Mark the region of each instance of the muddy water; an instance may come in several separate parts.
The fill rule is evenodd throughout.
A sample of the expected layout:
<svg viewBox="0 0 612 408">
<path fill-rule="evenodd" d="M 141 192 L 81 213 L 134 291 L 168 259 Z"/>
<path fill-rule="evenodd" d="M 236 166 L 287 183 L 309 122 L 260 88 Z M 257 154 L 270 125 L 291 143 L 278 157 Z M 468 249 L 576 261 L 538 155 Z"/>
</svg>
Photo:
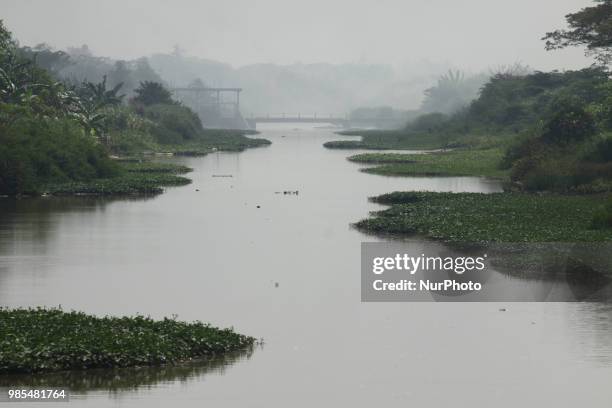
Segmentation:
<svg viewBox="0 0 612 408">
<path fill-rule="evenodd" d="M 499 184 L 478 178 L 390 178 L 362 173 L 344 157 L 355 152 L 322 149 L 323 142 L 339 138 L 327 130 L 267 127 L 261 134 L 274 144 L 240 153 L 217 153 L 201 158 L 175 159 L 194 168 L 192 185 L 174 188 L 155 198 L 134 200 L 56 199 L 0 201 L 0 305 L 13 306 L 56 305 L 97 314 L 147 314 L 157 317 L 178 314 L 181 319 L 207 321 L 264 339 L 264 346 L 225 359 L 179 368 L 103 371 L 40 377 L 36 381 L 62 381 L 77 390 L 68 406 L 103 407 L 143 407 L 192 406 L 243 407 L 383 406 L 387 407 L 496 406 L 607 407 L 612 399 L 612 311 L 608 305 L 553 303 L 417 303 L 366 304 L 360 302 L 360 242 L 381 240 L 358 232 L 348 225 L 383 207 L 367 202 L 366 197 L 396 190 L 500 192 Z M 285 190 L 299 190 L 299 195 L 276 194 Z"/>
</svg>

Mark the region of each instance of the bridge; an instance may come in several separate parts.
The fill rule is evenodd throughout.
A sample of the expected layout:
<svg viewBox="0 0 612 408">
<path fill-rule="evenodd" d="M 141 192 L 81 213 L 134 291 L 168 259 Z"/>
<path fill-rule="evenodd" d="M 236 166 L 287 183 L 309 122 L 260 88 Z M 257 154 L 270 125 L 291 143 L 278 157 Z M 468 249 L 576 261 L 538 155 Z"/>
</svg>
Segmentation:
<svg viewBox="0 0 612 408">
<path fill-rule="evenodd" d="M 188 106 L 196 112 L 205 126 L 210 127 L 240 129 L 247 128 L 250 126 L 245 121 L 240 112 L 240 94 L 243 88 L 222 87 L 194 86 L 173 88 L 171 90 L 176 99 Z"/>
<path fill-rule="evenodd" d="M 256 128 L 257 123 L 322 123 L 345 127 L 349 126 L 349 121 L 347 118 L 337 117 L 330 115 L 322 115 L 314 114 L 306 115 L 298 113 L 299 114 L 287 114 L 284 113 L 280 114 L 252 117 L 245 120 L 250 124 L 252 128 Z"/>
</svg>

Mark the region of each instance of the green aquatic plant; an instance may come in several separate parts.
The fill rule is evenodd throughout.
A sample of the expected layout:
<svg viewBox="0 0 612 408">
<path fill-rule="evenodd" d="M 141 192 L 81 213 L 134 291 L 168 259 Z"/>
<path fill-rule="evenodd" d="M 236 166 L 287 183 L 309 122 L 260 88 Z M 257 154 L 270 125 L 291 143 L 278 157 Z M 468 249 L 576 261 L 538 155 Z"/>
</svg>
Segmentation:
<svg viewBox="0 0 612 408">
<path fill-rule="evenodd" d="M 135 162 L 125 161 L 117 163 L 122 171 L 118 176 L 107 178 L 99 178 L 83 181 L 75 181 L 60 183 L 49 183 L 44 190 L 47 194 L 56 195 L 150 195 L 162 193 L 165 186 L 179 186 L 191 183 L 191 179 L 178 175 L 191 171 L 190 167 L 168 163 L 161 163 L 145 161 Z"/>
<path fill-rule="evenodd" d="M 499 148 L 491 149 L 475 149 L 469 150 L 463 149 L 459 150 L 421 154 L 404 154 L 392 153 L 388 154 L 374 153 L 361 154 L 349 157 L 348 160 L 361 163 L 375 164 L 379 166 L 363 169 L 364 172 L 383 175 L 408 176 L 484 176 L 505 179 L 508 172 L 500 169 L 500 163 L 504 152 Z"/>
<path fill-rule="evenodd" d="M 145 316 L 125 317 L 98 317 L 75 311 L 67 312 L 57 309 L 38 308 L 34 309 L 0 309 L 0 373 L 24 373 L 76 369 L 107 368 L 174 364 L 197 358 L 224 354 L 247 348 L 254 343 L 254 338 L 236 333 L 231 329 L 220 329 L 201 322 L 189 323 L 167 318 L 158 321 Z"/>
<path fill-rule="evenodd" d="M 484 194 L 476 193 L 395 192 L 372 198 L 374 202 L 392 206 L 388 209 L 373 213 L 371 217 L 360 221 L 355 224 L 358 229 L 377 234 L 417 235 L 448 242 L 484 243 L 495 242 L 587 242 L 612 241 L 612 228 L 595 230 L 591 227 L 593 218 L 602 200 L 602 196 L 592 195 L 579 196 L 575 195 L 507 193 Z"/>
<path fill-rule="evenodd" d="M 608 229 L 608 230 L 612 229 L 612 199 L 607 204 L 601 207 L 595 212 L 591 225 L 593 229 Z"/>
</svg>

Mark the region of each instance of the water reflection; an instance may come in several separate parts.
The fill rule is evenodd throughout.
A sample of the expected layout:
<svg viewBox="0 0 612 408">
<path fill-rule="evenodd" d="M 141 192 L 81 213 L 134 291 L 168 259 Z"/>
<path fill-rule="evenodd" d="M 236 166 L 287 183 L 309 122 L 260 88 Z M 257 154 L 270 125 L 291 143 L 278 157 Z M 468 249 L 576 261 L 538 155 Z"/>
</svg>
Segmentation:
<svg viewBox="0 0 612 408">
<path fill-rule="evenodd" d="M 142 202 L 152 199 L 154 196 L 126 197 L 83 197 L 53 197 L 17 199 L 9 198 L 0 198 L 0 255 L 9 255 L 15 251 L 15 245 L 27 243 L 34 249 L 44 250 L 46 241 L 51 238 L 63 216 L 67 215 L 72 216 L 83 214 L 89 216 L 93 213 L 103 215 L 108 205 L 115 201 Z"/>
<path fill-rule="evenodd" d="M 91 391 L 109 391 L 113 393 L 124 391 L 135 391 L 141 388 L 147 388 L 163 383 L 187 383 L 201 380 L 206 374 L 214 374 L 223 375 L 230 366 L 237 362 L 250 359 L 254 351 L 253 346 L 249 349 L 181 364 L 155 367 L 144 367 L 64 371 L 40 374 L 32 374 L 6 375 L 0 376 L 0 387 L 69 388 L 73 394 L 85 394 Z"/>
<path fill-rule="evenodd" d="M 45 215 L 21 209 L 22 200 L 9 217 L 1 215 L 0 264 L 5 266 L 0 287 L 0 305 L 14 307 L 57 305 L 98 315 L 132 315 L 140 313 L 160 317 L 177 314 L 181 320 L 200 320 L 266 339 L 266 346 L 247 361 L 237 360 L 219 376 L 214 369 L 187 378 L 183 388 L 178 375 L 170 385 L 156 369 L 143 371 L 154 382 L 143 381 L 137 392 L 117 390 L 109 397 L 92 393 L 70 406 L 107 407 L 223 406 L 310 407 L 324 405 L 359 407 L 451 406 L 460 400 L 468 407 L 513 407 L 523 405 L 565 407 L 576 406 L 607 407 L 612 397 L 609 380 L 612 376 L 609 310 L 582 303 L 526 303 L 504 304 L 480 303 L 360 303 L 360 246 L 363 241 L 383 241 L 350 228 L 350 224 L 383 207 L 367 201 L 367 197 L 395 191 L 420 190 L 490 192 L 502 190 L 500 185 L 473 178 L 402 178 L 378 177 L 357 171 L 359 167 L 345 159 L 351 152 L 323 149 L 322 143 L 339 138 L 328 131 L 262 131 L 262 136 L 273 140 L 271 147 L 236 153 L 217 153 L 201 158 L 180 158 L 175 160 L 194 168 L 192 185 L 168 189 L 167 193 L 145 201 L 112 201 L 59 204 Z M 500 278 L 529 291 L 533 281 L 498 273 Z M 284 190 L 300 190 L 299 195 L 274 194 Z M 414 238 L 415 249 L 425 245 L 422 239 Z M 233 174 L 232 178 L 211 177 L 216 174 Z"/>
</svg>

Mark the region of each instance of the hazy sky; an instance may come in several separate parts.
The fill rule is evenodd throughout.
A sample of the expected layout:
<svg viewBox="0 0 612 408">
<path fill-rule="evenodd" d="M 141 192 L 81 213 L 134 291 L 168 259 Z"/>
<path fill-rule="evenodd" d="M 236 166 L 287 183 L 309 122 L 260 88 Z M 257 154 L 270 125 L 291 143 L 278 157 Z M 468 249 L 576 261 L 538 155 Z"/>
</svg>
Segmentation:
<svg viewBox="0 0 612 408">
<path fill-rule="evenodd" d="M 287 64 L 298 62 L 380 62 L 403 66 L 417 61 L 448 62 L 465 69 L 478 70 L 491 66 L 521 61 L 538 69 L 575 68 L 590 64 L 580 49 L 557 52 L 546 52 L 540 39 L 546 31 L 564 26 L 564 15 L 591 4 L 590 0 L 306 0 L 172 0 L 0 0 L 1 10 L 0 15 L 22 44 L 29 45 L 46 42 L 60 48 L 87 43 L 96 54 L 127 59 L 158 52 L 170 52 L 176 43 L 188 54 L 227 62 L 236 66 L 260 62 Z"/>
</svg>

